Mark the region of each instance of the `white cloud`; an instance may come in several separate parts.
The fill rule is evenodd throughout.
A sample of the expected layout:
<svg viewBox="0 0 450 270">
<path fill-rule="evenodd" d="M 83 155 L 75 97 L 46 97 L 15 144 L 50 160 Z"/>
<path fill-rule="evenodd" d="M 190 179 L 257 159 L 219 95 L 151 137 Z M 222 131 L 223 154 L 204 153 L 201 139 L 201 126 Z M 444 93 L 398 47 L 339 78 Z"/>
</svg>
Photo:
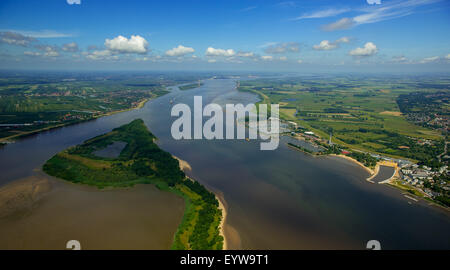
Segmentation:
<svg viewBox="0 0 450 270">
<path fill-rule="evenodd" d="M 53 58 L 58 57 L 60 56 L 59 49 L 57 46 L 45 45 L 37 45 L 34 47 L 42 52 L 25 51 L 24 54 L 24 55 L 29 56 L 35 56 L 33 57 L 39 56 L 49 58 Z"/>
<path fill-rule="evenodd" d="M 50 51 L 45 53 L 44 52 L 44 57 L 58 57 L 60 54 L 58 52 L 54 51 Z"/>
<path fill-rule="evenodd" d="M 340 14 L 345 13 L 349 11 L 349 9 L 325 9 L 327 10 L 322 10 L 310 13 L 307 13 L 300 16 L 292 19 L 293 20 L 310 19 L 323 18 L 336 16 Z"/>
<path fill-rule="evenodd" d="M 450 60 L 450 54 L 447 54 L 445 57 L 445 59 Z"/>
<path fill-rule="evenodd" d="M 66 52 L 77 52 L 79 50 L 78 45 L 77 43 L 73 42 L 72 43 L 68 43 L 63 45 L 62 50 Z"/>
<path fill-rule="evenodd" d="M 113 56 L 111 52 L 112 51 L 106 50 L 97 50 L 84 54 L 87 54 L 86 57 L 87 58 L 91 60 L 106 60 Z"/>
<path fill-rule="evenodd" d="M 76 4 L 79 5 L 81 4 L 81 0 L 67 0 L 67 3 L 70 5 Z"/>
<path fill-rule="evenodd" d="M 371 42 L 366 42 L 363 48 L 360 48 L 360 47 L 350 51 L 349 53 L 351 56 L 362 57 L 371 56 L 377 53 L 378 51 L 378 49 L 375 44 Z"/>
<path fill-rule="evenodd" d="M 367 3 L 370 5 L 375 5 L 373 4 L 380 5 L 381 4 L 381 0 L 367 0 Z"/>
<path fill-rule="evenodd" d="M 232 49 L 226 49 L 228 50 L 222 49 L 216 49 L 212 47 L 208 47 L 205 53 L 206 56 L 221 56 L 228 57 L 233 56 L 235 55 L 235 51 Z"/>
<path fill-rule="evenodd" d="M 343 38 L 339 38 L 339 39 L 334 42 L 336 43 L 349 43 L 350 41 L 351 40 L 347 37 L 341 37 Z"/>
<path fill-rule="evenodd" d="M 189 54 L 195 52 L 195 51 L 193 48 L 189 47 L 185 47 L 181 45 L 179 45 L 179 46 L 166 51 L 165 54 L 168 56 L 183 56 L 187 54 Z"/>
<path fill-rule="evenodd" d="M 120 35 L 113 39 L 106 39 L 104 44 L 106 48 L 112 52 L 119 53 L 132 53 L 143 54 L 147 53 L 148 42 L 142 37 L 138 35 L 132 35 L 130 39 L 127 38 Z"/>
<path fill-rule="evenodd" d="M 239 57 L 251 58 L 255 57 L 255 54 L 252 52 L 239 52 L 235 55 Z"/>
<path fill-rule="evenodd" d="M 392 62 L 397 63 L 406 63 L 410 61 L 404 56 L 402 55 L 398 56 L 393 56 L 392 58 Z"/>
<path fill-rule="evenodd" d="M 279 60 L 282 61 L 286 61 L 287 59 L 287 57 L 286 56 L 283 56 L 279 57 Z"/>
<path fill-rule="evenodd" d="M 302 64 L 303 62 L 303 60 L 299 59 L 298 58 L 297 63 Z"/>
<path fill-rule="evenodd" d="M 347 29 L 358 25 L 365 24 L 374 23 L 378 22 L 402 17 L 410 15 L 415 13 L 419 8 L 423 10 L 423 6 L 442 1 L 440 0 L 417 0 L 395 1 L 389 2 L 382 5 L 380 0 L 372 0 L 369 2 L 373 2 L 374 6 L 365 8 L 361 10 L 364 13 L 359 15 L 352 18 L 343 18 L 337 21 L 323 26 L 322 29 L 326 31 L 331 31 Z M 380 5 L 374 5 L 379 3 L 380 1 Z"/>
<path fill-rule="evenodd" d="M 35 56 L 41 56 L 41 53 L 37 52 L 30 51 L 26 51 L 25 50 L 24 55 L 29 56 L 37 57 Z"/>
<path fill-rule="evenodd" d="M 337 44 L 329 42 L 328 40 L 322 40 L 318 45 L 314 45 L 313 48 L 316 50 L 331 50 L 337 48 L 338 46 Z"/>
<path fill-rule="evenodd" d="M 18 33 L 23 35 L 26 36 L 34 38 L 41 38 L 39 39 L 46 38 L 61 38 L 72 37 L 73 35 L 74 34 L 63 33 L 52 30 L 42 30 L 36 31 L 16 30 L 7 30 L 9 31 Z"/>
<path fill-rule="evenodd" d="M 313 49 L 318 50 L 332 50 L 338 48 L 340 43 L 347 43 L 351 40 L 347 37 L 343 37 L 333 42 L 326 40 L 321 41 L 318 45 L 314 45 L 313 48 Z"/>
<path fill-rule="evenodd" d="M 7 31 L 5 32 L 0 32 L 0 43 L 5 43 L 10 45 L 14 45 L 23 46 L 25 47 L 35 40 L 33 37 L 26 36 L 16 32 L 11 32 Z"/>
<path fill-rule="evenodd" d="M 210 63 L 214 63 L 218 61 L 215 59 L 208 59 L 209 64 Z"/>
<path fill-rule="evenodd" d="M 299 52 L 300 48 L 300 44 L 296 42 L 287 42 L 283 43 L 280 43 L 272 45 L 266 48 L 264 51 L 269 54 L 278 54 L 294 52 Z"/>
<path fill-rule="evenodd" d="M 439 60 L 440 58 L 438 56 L 434 56 L 432 57 L 428 57 L 421 60 L 420 63 L 424 64 L 427 63 L 435 62 Z"/>
<path fill-rule="evenodd" d="M 56 57 L 60 56 L 60 55 L 58 51 L 59 50 L 57 46 L 45 45 L 38 45 L 34 47 L 44 52 L 42 54 L 43 57 Z"/>
<path fill-rule="evenodd" d="M 354 20 L 351 18 L 343 18 L 337 21 L 323 26 L 322 29 L 325 31 L 330 31 L 343 30 L 348 29 L 354 26 L 355 24 Z"/>
<path fill-rule="evenodd" d="M 243 61 L 239 59 L 237 59 L 234 57 L 229 57 L 224 60 L 227 62 L 232 63 L 236 63 L 240 64 L 244 62 Z"/>
<path fill-rule="evenodd" d="M 260 57 L 262 58 L 261 59 L 265 61 L 269 61 L 273 60 L 273 56 L 265 55 Z"/>
</svg>

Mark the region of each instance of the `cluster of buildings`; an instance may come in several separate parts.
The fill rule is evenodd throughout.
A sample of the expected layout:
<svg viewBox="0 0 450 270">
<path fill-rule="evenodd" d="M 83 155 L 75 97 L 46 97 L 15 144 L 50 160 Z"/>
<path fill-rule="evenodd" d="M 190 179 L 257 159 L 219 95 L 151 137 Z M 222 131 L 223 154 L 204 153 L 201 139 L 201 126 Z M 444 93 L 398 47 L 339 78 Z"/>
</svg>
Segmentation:
<svg viewBox="0 0 450 270">
<path fill-rule="evenodd" d="M 425 125 L 445 133 L 450 131 L 450 117 L 447 115 L 443 115 L 435 113 L 430 115 L 428 114 L 418 113 L 414 113 L 416 114 L 408 114 L 407 118 L 408 120 L 420 125 Z"/>
<path fill-rule="evenodd" d="M 433 185 L 437 185 L 442 186 L 445 188 L 447 184 L 443 181 L 441 182 L 437 182 L 441 180 L 435 180 L 436 176 L 440 176 L 448 173 L 448 166 L 444 166 L 434 171 L 432 168 L 425 166 L 420 167 L 416 164 L 412 164 L 404 167 L 400 171 L 400 176 L 401 180 L 405 183 L 413 186 L 420 189 L 425 193 L 431 197 L 436 197 L 434 196 L 440 195 L 425 187 L 425 181 Z"/>
</svg>

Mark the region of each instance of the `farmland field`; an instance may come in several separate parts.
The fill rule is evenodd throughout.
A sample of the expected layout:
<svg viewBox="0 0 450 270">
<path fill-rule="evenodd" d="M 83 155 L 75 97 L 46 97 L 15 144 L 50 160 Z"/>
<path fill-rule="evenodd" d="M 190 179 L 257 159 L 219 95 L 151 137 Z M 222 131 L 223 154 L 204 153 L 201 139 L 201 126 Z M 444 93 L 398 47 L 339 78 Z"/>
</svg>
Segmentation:
<svg viewBox="0 0 450 270">
<path fill-rule="evenodd" d="M 353 76 L 305 76 L 301 77 L 276 79 L 263 79 L 241 82 L 239 90 L 252 92 L 260 95 L 262 103 L 280 103 L 280 115 L 283 119 L 297 122 L 301 127 L 313 131 L 318 135 L 324 138 L 328 138 L 331 132 L 334 142 L 352 149 L 382 154 L 394 157 L 401 157 L 425 162 L 431 160 L 439 153 L 443 151 L 445 133 L 424 126 L 420 126 L 408 120 L 400 110 L 398 104 L 398 96 L 416 92 L 434 93 L 450 87 L 450 80 L 437 77 L 384 77 L 373 76 L 368 78 Z M 429 140 L 429 144 L 419 144 L 420 140 Z"/>
</svg>

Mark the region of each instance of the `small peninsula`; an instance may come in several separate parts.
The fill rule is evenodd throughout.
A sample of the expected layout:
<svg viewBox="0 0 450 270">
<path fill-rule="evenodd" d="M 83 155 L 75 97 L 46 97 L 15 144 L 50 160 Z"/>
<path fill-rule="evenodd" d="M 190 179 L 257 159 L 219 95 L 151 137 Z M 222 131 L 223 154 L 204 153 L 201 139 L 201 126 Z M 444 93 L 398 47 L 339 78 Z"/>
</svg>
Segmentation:
<svg viewBox="0 0 450 270">
<path fill-rule="evenodd" d="M 161 190 L 174 193 L 184 198 L 185 202 L 185 209 L 183 218 L 175 234 L 171 249 L 180 250 L 200 250 L 212 249 L 219 250 L 223 248 L 224 239 L 220 234 L 220 226 L 222 218 L 222 212 L 219 207 L 219 202 L 214 194 L 197 182 L 187 178 L 179 166 L 179 162 L 170 154 L 160 149 L 153 141 L 157 139 L 152 133 L 148 131 L 142 119 L 136 119 L 130 123 L 114 129 L 110 132 L 90 139 L 80 145 L 69 148 L 55 155 L 44 164 L 43 169 L 47 174 L 75 183 L 91 185 L 101 188 L 114 187 L 129 187 L 139 184 L 153 184 Z"/>
</svg>

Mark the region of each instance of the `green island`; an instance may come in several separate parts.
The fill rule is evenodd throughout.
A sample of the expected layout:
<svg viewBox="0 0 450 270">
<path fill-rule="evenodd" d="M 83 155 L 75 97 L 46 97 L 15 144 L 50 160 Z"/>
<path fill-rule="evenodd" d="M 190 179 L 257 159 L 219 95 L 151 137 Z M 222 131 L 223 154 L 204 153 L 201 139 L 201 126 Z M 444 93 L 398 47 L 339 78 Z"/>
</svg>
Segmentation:
<svg viewBox="0 0 450 270">
<path fill-rule="evenodd" d="M 184 198 L 185 202 L 185 212 L 174 238 L 171 248 L 177 250 L 222 250 L 224 240 L 220 232 L 220 225 L 222 217 L 222 212 L 219 208 L 219 202 L 213 193 L 209 191 L 202 185 L 186 176 L 179 166 L 179 162 L 170 154 L 160 149 L 154 142 L 157 138 L 148 130 L 142 119 L 136 119 L 130 123 L 114 129 L 110 132 L 90 139 L 81 144 L 67 149 L 55 155 L 43 165 L 43 170 L 48 174 L 75 183 L 91 185 L 102 189 L 109 187 L 129 187 L 139 184 L 153 184 L 160 190 L 174 193 Z M 113 157 L 99 156 L 98 151 L 120 142 L 124 147 Z"/>
<path fill-rule="evenodd" d="M 188 90 L 197 88 L 202 86 L 204 84 L 202 83 L 193 83 L 191 84 L 183 85 L 178 88 L 181 90 Z"/>
</svg>

